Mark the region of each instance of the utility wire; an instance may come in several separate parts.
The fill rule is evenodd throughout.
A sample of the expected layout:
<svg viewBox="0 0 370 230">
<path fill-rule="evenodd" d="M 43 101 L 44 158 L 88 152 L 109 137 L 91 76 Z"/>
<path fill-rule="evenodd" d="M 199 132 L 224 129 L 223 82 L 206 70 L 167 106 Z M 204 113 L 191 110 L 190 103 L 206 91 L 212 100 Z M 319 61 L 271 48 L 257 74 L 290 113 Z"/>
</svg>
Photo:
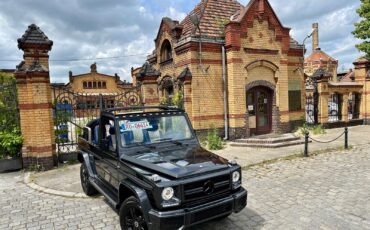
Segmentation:
<svg viewBox="0 0 370 230">
<path fill-rule="evenodd" d="M 114 59 L 118 59 L 130 57 L 139 56 L 146 56 L 150 54 L 144 53 L 142 54 L 136 54 L 130 55 L 118 56 L 108 57 L 96 58 L 92 58 L 70 59 L 52 59 L 48 61 L 50 62 L 69 62 L 86 61 L 103 60 Z M 20 60 L 2 59 L 0 59 L 0 62 L 13 62 L 20 61 Z"/>
</svg>

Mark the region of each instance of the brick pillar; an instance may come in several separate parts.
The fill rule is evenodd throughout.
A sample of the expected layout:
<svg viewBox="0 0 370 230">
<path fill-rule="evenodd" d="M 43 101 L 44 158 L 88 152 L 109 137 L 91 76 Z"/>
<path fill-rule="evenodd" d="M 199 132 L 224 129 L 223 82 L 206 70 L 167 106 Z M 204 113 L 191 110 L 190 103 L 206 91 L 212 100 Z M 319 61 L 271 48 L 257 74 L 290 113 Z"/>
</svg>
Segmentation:
<svg viewBox="0 0 370 230">
<path fill-rule="evenodd" d="M 18 39 L 18 46 L 24 53 L 24 60 L 17 67 L 15 74 L 17 82 L 20 117 L 21 128 L 24 141 L 22 151 L 23 164 L 25 168 L 35 165 L 39 165 L 47 170 L 53 168 L 54 164 L 55 148 L 54 128 L 52 116 L 52 105 L 49 70 L 48 53 L 51 49 L 53 44 L 35 24 L 29 26 L 22 38 Z"/>
<path fill-rule="evenodd" d="M 348 105 L 349 95 L 347 94 L 343 94 L 342 107 L 341 109 L 342 119 L 343 122 L 348 122 Z"/>
<path fill-rule="evenodd" d="M 136 79 L 141 86 L 142 97 L 144 105 L 149 106 L 158 106 L 160 102 L 158 92 L 158 85 L 157 80 L 160 75 L 160 72 L 156 70 L 147 62 L 141 67 L 139 72 L 136 75 Z"/>
<path fill-rule="evenodd" d="M 328 79 L 327 77 L 323 77 L 319 79 L 318 78 L 317 85 L 318 83 L 319 102 L 318 108 L 319 112 L 318 117 L 318 121 L 320 124 L 324 124 L 328 123 L 328 100 L 329 96 L 328 85 Z"/>
<path fill-rule="evenodd" d="M 369 126 L 370 122 L 370 61 L 363 57 L 358 59 L 353 63 L 355 67 L 355 82 L 357 82 L 363 84 L 363 92 L 361 96 L 360 118 L 364 120 L 364 124 Z"/>
</svg>

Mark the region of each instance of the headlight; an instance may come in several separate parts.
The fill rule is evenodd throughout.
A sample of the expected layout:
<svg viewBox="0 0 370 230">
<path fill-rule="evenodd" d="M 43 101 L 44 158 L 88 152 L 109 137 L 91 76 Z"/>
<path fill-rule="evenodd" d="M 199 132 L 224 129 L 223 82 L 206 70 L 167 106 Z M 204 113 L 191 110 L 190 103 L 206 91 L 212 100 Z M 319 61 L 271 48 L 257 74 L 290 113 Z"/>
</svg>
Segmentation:
<svg viewBox="0 0 370 230">
<path fill-rule="evenodd" d="M 239 171 L 236 171 L 232 173 L 232 179 L 233 183 L 235 183 L 239 181 L 240 179 L 240 175 Z"/>
<path fill-rule="evenodd" d="M 167 201 L 173 198 L 174 194 L 174 191 L 172 187 L 167 187 L 163 189 L 162 194 L 162 198 L 163 200 Z"/>
</svg>

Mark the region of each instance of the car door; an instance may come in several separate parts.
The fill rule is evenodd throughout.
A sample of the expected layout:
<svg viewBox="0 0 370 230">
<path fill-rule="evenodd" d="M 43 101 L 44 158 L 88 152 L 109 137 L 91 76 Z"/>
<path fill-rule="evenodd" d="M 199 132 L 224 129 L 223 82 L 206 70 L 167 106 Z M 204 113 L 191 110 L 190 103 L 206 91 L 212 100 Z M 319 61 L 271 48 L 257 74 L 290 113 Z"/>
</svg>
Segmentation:
<svg viewBox="0 0 370 230">
<path fill-rule="evenodd" d="M 102 118 L 101 121 L 101 125 L 100 146 L 99 144 L 100 149 L 98 157 L 96 163 L 98 175 L 101 181 L 105 183 L 106 186 L 113 188 L 118 189 L 119 183 L 118 185 L 117 170 L 118 159 L 117 150 L 117 144 L 116 146 L 117 141 L 115 133 L 115 128 L 114 119 Z"/>
</svg>

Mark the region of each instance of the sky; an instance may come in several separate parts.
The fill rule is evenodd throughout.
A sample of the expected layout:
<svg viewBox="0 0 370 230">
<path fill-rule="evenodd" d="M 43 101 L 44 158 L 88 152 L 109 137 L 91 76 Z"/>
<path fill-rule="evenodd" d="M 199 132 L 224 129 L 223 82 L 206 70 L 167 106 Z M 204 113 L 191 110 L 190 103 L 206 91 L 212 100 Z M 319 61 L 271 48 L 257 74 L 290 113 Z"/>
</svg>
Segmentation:
<svg viewBox="0 0 370 230">
<path fill-rule="evenodd" d="M 145 61 L 147 56 L 154 48 L 154 40 L 159 28 L 162 16 L 181 21 L 194 7 L 200 0 L 57 0 L 1 0 L 0 5 L 0 69 L 13 69 L 22 59 L 23 52 L 17 48 L 17 38 L 21 37 L 28 26 L 33 23 L 39 26 L 54 43 L 50 56 L 50 68 L 51 82 L 64 83 L 68 82 L 68 73 L 70 69 L 75 75 L 89 72 L 91 63 L 97 62 L 98 72 L 112 75 L 116 73 L 124 80 L 131 81 L 131 67 L 140 67 Z M 360 0 L 270 0 L 271 4 L 283 25 L 290 28 L 292 37 L 301 43 L 307 35 L 311 33 L 312 23 L 318 22 L 320 27 L 320 48 L 339 61 L 338 72 L 343 72 L 352 67 L 352 63 L 361 55 L 354 46 L 361 41 L 355 39 L 351 33 L 354 29 L 354 23 L 360 20 L 355 10 L 360 6 Z M 307 56 L 311 51 L 311 40 L 306 40 Z M 248 4 L 249 0 L 239 0 L 244 5 Z"/>
</svg>

